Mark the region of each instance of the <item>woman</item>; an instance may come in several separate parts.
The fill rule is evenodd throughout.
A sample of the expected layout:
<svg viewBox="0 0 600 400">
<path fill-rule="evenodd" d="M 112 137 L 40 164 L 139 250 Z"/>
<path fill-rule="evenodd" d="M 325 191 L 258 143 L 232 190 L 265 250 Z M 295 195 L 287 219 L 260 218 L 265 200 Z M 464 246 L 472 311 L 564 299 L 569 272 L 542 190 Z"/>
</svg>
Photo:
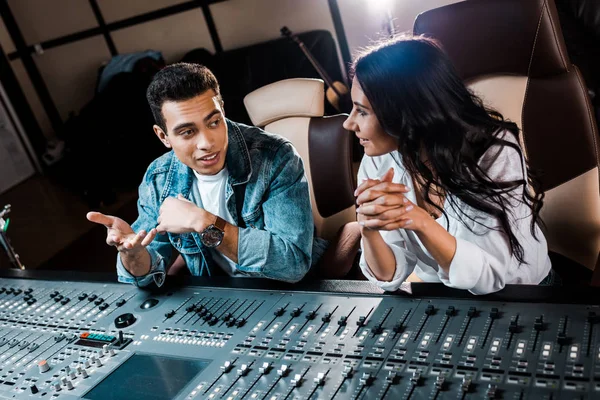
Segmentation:
<svg viewBox="0 0 600 400">
<path fill-rule="evenodd" d="M 519 145 L 517 126 L 497 113 L 484 107 L 481 101 L 466 88 L 448 58 L 433 40 L 422 37 L 392 40 L 367 51 L 354 62 L 352 91 L 353 110 L 343 126 L 357 135 L 365 151 L 358 175 L 359 185 L 356 193 L 363 251 L 359 265 L 366 277 L 386 290 L 396 290 L 404 280 L 435 282 L 481 294 L 499 291 L 506 284 L 537 284 L 552 277 L 546 241 L 538 225 L 543 195 L 527 170 L 527 164 Z"/>
</svg>

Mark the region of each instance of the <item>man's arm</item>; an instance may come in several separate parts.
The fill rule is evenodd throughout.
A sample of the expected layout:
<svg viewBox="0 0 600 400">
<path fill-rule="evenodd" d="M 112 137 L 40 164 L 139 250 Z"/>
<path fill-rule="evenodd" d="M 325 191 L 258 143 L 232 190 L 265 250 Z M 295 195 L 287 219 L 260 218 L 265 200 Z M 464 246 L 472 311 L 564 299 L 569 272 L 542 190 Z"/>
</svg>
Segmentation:
<svg viewBox="0 0 600 400">
<path fill-rule="evenodd" d="M 238 261 L 239 269 L 252 275 L 291 282 L 295 282 L 303 278 L 310 267 L 312 250 L 314 225 L 307 182 L 302 161 L 291 144 L 286 143 L 278 150 L 269 175 L 269 185 L 262 207 L 264 219 L 264 229 L 246 228 L 239 228 Z"/>
</svg>

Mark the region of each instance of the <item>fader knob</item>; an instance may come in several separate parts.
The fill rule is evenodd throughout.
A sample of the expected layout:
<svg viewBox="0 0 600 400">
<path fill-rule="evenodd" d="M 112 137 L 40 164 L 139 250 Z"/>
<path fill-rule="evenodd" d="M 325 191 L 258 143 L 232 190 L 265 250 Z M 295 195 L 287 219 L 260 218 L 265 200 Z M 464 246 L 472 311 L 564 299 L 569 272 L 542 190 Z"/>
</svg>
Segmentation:
<svg viewBox="0 0 600 400">
<path fill-rule="evenodd" d="M 88 295 L 85 293 L 83 293 L 79 295 L 78 298 L 81 301 L 85 299 Z"/>
<path fill-rule="evenodd" d="M 30 390 L 32 394 L 36 394 L 40 391 L 39 390 L 35 384 L 34 384 L 30 386 Z"/>
<path fill-rule="evenodd" d="M 242 364 L 240 368 L 237 370 L 237 374 L 240 376 L 245 376 L 248 374 L 249 370 L 249 368 L 247 364 Z"/>
<path fill-rule="evenodd" d="M 470 307 L 467 313 L 468 316 L 471 317 L 475 317 L 477 314 L 477 309 L 474 307 Z"/>
<path fill-rule="evenodd" d="M 288 365 L 284 364 L 282 365 L 281 365 L 280 369 L 277 370 L 277 374 L 282 377 L 283 377 L 287 376 L 289 372 L 289 368 Z"/>
<path fill-rule="evenodd" d="M 290 381 L 291 386 L 300 387 L 302 383 L 302 375 L 300 374 L 295 374 L 294 378 Z"/>
<path fill-rule="evenodd" d="M 264 362 L 262 366 L 260 367 L 259 368 L 259 372 L 262 374 L 268 374 L 268 373 L 271 369 L 272 368 L 272 364 L 268 362 Z"/>
<path fill-rule="evenodd" d="M 557 335 L 557 344 L 561 345 L 562 346 L 568 345 L 570 341 L 568 337 L 566 337 L 565 333 L 562 333 L 562 332 Z"/>
<path fill-rule="evenodd" d="M 131 325 L 136 322 L 136 319 L 134 315 L 130 313 L 127 313 L 120 315 L 116 318 L 114 322 L 116 327 L 119 329 L 125 328 Z"/>
<path fill-rule="evenodd" d="M 367 372 L 365 372 L 359 380 L 360 384 L 364 385 L 365 386 L 370 386 L 373 380 L 373 378 L 371 374 Z"/>
<path fill-rule="evenodd" d="M 274 315 L 277 316 L 279 316 L 283 315 L 285 311 L 283 307 L 280 307 L 274 311 Z"/>
<path fill-rule="evenodd" d="M 536 331 L 541 331 L 544 329 L 543 316 L 541 316 L 536 318 L 535 317 L 534 328 Z"/>
<path fill-rule="evenodd" d="M 346 365 L 348 366 L 345 366 L 342 372 L 342 375 L 344 378 L 348 378 L 352 377 L 353 373 L 353 368 L 354 367 Z"/>
<path fill-rule="evenodd" d="M 435 386 L 438 390 L 442 390 L 444 385 L 445 379 L 445 377 L 441 375 L 438 375 L 436 379 Z"/>
<path fill-rule="evenodd" d="M 119 307 L 123 306 L 126 302 L 126 300 L 125 299 L 121 299 L 116 302 L 116 306 Z"/>
<path fill-rule="evenodd" d="M 499 318 L 499 312 L 498 308 L 492 308 L 490 312 L 489 316 L 491 319 L 495 319 Z"/>
<path fill-rule="evenodd" d="M 461 386 L 461 390 L 466 393 L 467 392 L 469 392 L 471 387 L 471 379 L 466 377 L 463 377 L 462 383 Z"/>
<path fill-rule="evenodd" d="M 435 313 L 435 309 L 433 305 L 428 305 L 425 311 L 425 314 L 429 316 L 434 315 Z"/>
<path fill-rule="evenodd" d="M 242 318 L 238 320 L 235 325 L 236 325 L 237 328 L 240 328 L 244 326 L 246 322 L 246 319 L 244 318 Z"/>
<path fill-rule="evenodd" d="M 320 386 L 324 385 L 325 381 L 325 373 L 321 372 L 320 372 L 316 375 L 318 376 L 314 378 L 314 381 L 316 385 Z"/>
<path fill-rule="evenodd" d="M 233 363 L 230 361 L 226 361 L 223 366 L 220 367 L 223 372 L 224 373 L 228 373 L 233 367 Z"/>
<path fill-rule="evenodd" d="M 398 381 L 397 371 L 389 371 L 387 376 L 386 377 L 386 381 L 390 383 L 391 384 L 396 384 Z"/>
</svg>

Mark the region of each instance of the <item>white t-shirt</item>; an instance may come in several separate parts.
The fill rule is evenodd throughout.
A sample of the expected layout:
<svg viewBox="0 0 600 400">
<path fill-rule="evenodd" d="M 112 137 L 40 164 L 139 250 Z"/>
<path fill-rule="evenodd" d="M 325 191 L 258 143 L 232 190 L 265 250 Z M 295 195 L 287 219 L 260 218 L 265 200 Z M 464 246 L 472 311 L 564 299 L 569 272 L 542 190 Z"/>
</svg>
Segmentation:
<svg viewBox="0 0 600 400">
<path fill-rule="evenodd" d="M 202 207 L 207 211 L 222 218 L 232 224 L 236 223 L 227 208 L 226 201 L 226 193 L 228 174 L 226 167 L 218 173 L 214 175 L 202 175 L 194 171 L 196 179 L 194 183 L 201 197 Z M 214 262 L 226 272 L 230 276 L 236 275 L 237 268 L 235 263 L 216 249 L 211 249 L 212 255 Z"/>
<path fill-rule="evenodd" d="M 493 217 L 467 206 L 449 194 L 445 200 L 444 211 L 448 216 L 448 220 L 443 216 L 437 219 L 438 223 L 449 231 L 456 238 L 457 248 L 450 266 L 450 274 L 445 273 L 429 253 L 414 231 L 401 229 L 390 231 L 380 231 L 381 236 L 393 252 L 396 260 L 396 270 L 391 282 L 380 281 L 375 278 L 368 267 L 363 253 L 360 262 L 361 269 L 367 278 L 385 290 L 397 290 L 412 271 L 425 282 L 441 282 L 448 286 L 468 290 L 475 294 L 484 294 L 494 292 L 503 288 L 505 284 L 537 284 L 547 276 L 551 268 L 546 241 L 540 229 L 536 226 L 536 239 L 532 236 L 530 228 L 531 218 L 531 210 L 516 194 L 507 202 L 514 217 L 510 227 L 523 248 L 525 264 L 520 265 L 515 256 L 510 253 L 510 248 L 506 235 L 498 230 L 499 222 Z M 490 148 L 478 163 L 494 181 L 510 181 L 523 179 L 525 168 L 524 161 L 515 149 L 505 146 L 499 153 L 497 148 Z M 364 156 L 358 174 L 359 183 L 365 178 L 380 179 L 390 168 L 394 168 L 393 182 L 404 184 L 412 190 L 404 195 L 413 203 L 417 203 L 412 179 L 403 166 L 398 151 L 375 157 Z M 505 132 L 498 137 L 518 145 L 517 141 L 511 133 Z M 469 217 L 460 214 L 449 204 L 452 200 L 467 213 Z M 478 221 L 493 229 L 487 229 L 473 221 Z M 467 226 L 460 220 L 467 221 Z"/>
</svg>

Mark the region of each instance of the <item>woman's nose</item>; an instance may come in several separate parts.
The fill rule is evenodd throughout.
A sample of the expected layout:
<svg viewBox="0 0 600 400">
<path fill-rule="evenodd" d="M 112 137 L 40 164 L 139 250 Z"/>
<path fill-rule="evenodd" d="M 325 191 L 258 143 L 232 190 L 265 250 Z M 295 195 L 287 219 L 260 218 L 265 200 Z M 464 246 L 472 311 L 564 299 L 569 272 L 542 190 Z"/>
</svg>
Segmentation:
<svg viewBox="0 0 600 400">
<path fill-rule="evenodd" d="M 350 116 L 344 121 L 343 126 L 343 128 L 350 131 L 354 131 L 354 125 L 355 125 L 351 119 L 351 116 Z"/>
</svg>

